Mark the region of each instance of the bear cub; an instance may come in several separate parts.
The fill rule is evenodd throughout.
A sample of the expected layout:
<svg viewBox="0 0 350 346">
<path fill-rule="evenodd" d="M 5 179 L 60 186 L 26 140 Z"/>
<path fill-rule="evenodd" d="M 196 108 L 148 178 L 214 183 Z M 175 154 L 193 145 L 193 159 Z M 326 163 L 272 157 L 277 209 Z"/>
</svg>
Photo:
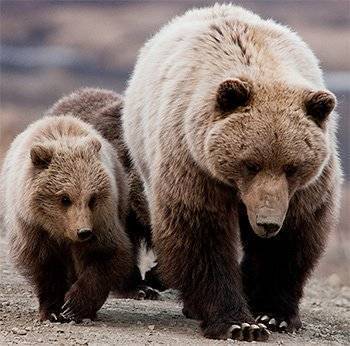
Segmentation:
<svg viewBox="0 0 350 346">
<path fill-rule="evenodd" d="M 79 89 L 57 101 L 47 113 L 49 115 L 67 115 L 74 114 L 74 116 L 91 125 L 110 143 L 117 152 L 121 163 L 126 173 L 129 192 L 126 221 L 126 231 L 132 244 L 133 264 L 133 269 L 131 274 L 125 284 L 125 292 L 123 297 L 139 299 L 155 299 L 159 298 L 159 291 L 163 291 L 165 287 L 158 277 L 157 268 L 157 258 L 153 250 L 149 212 L 142 182 L 136 170 L 130 157 L 129 151 L 125 143 L 122 130 L 121 117 L 123 106 L 123 97 L 119 94 L 111 90 L 87 87 Z"/>
<path fill-rule="evenodd" d="M 63 321 L 75 320 L 79 321 L 85 318 L 93 318 L 104 303 L 111 289 L 121 292 L 125 291 L 125 279 L 132 270 L 132 246 L 125 230 L 125 224 L 128 193 L 127 178 L 116 151 L 111 144 L 98 133 L 92 126 L 73 116 L 46 116 L 31 125 L 14 140 L 5 158 L 1 176 L 5 228 L 9 236 L 10 254 L 19 270 L 33 286 L 39 301 L 40 320 Z"/>
</svg>

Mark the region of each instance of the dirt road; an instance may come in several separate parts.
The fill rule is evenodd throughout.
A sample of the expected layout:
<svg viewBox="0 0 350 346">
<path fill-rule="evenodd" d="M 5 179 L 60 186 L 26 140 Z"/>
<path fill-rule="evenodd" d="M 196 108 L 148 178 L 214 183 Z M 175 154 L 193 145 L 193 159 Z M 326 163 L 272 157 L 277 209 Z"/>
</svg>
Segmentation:
<svg viewBox="0 0 350 346">
<path fill-rule="evenodd" d="M 169 291 L 164 296 L 163 301 L 135 301 L 110 297 L 99 313 L 96 322 L 86 321 L 81 324 L 64 324 L 40 323 L 37 319 L 37 302 L 31 290 L 21 277 L 17 275 L 5 259 L 6 245 L 4 240 L 0 240 L 0 345 L 14 344 L 43 345 L 59 344 L 64 345 L 104 345 L 108 344 L 121 345 L 145 345 L 150 344 L 173 345 L 191 345 L 228 344 L 239 343 L 232 340 L 224 341 L 214 341 L 203 338 L 200 333 L 198 322 L 186 319 L 181 313 L 181 306 L 176 300 L 176 293 Z M 272 333 L 269 343 L 289 345 L 294 344 L 341 345 L 350 345 L 350 287 L 333 287 L 328 283 L 312 280 L 307 288 L 301 311 L 304 327 L 300 332 L 294 335 Z"/>
</svg>

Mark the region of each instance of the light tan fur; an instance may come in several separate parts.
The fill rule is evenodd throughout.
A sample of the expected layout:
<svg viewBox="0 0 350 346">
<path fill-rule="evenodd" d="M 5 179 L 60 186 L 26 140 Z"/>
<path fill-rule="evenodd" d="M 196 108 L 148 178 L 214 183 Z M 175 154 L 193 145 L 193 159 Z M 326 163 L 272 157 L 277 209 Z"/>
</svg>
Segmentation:
<svg viewBox="0 0 350 346">
<path fill-rule="evenodd" d="M 335 137 L 337 116 L 333 111 L 335 98 L 325 87 L 317 59 L 301 38 L 287 28 L 271 20 L 265 20 L 242 8 L 229 5 L 216 5 L 210 8 L 196 9 L 174 19 L 147 42 L 140 52 L 137 63 L 125 94 L 123 121 L 125 139 L 135 164 L 143 180 L 150 209 L 154 239 L 160 269 L 167 284 L 181 290 L 186 310 L 203 320 L 203 329 L 206 336 L 215 338 L 238 337 L 230 334 L 230 324 L 252 321 L 240 290 L 240 276 L 237 259 L 238 222 L 246 253 L 243 261 L 244 285 L 251 311 L 268 309 L 269 299 L 271 311 L 286 316 L 291 330 L 299 328 L 298 305 L 304 283 L 324 248 L 327 235 L 335 226 L 339 207 L 341 176 Z M 295 282 L 283 281 L 275 282 L 267 264 L 274 253 L 279 256 L 282 278 L 282 266 L 288 267 Z M 262 224 L 267 222 L 278 227 L 269 235 Z M 278 296 L 269 298 L 267 280 Z M 262 290 L 253 296 L 254 286 L 249 282 L 263 280 L 255 283 Z M 289 307 L 284 305 L 285 295 L 291 295 Z M 262 243 L 258 237 L 277 237 Z M 284 257 L 288 254 L 295 267 Z M 263 300 L 262 308 L 257 302 Z M 278 305 L 282 311 L 276 311 Z"/>
</svg>

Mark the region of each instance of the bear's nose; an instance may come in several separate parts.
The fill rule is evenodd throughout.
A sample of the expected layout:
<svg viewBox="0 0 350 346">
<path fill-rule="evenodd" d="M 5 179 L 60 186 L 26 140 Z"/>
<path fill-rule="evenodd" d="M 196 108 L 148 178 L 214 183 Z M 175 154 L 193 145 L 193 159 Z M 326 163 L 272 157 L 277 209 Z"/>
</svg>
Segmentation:
<svg viewBox="0 0 350 346">
<path fill-rule="evenodd" d="M 267 234 L 271 234 L 275 233 L 279 230 L 280 226 L 279 224 L 273 223 L 257 223 L 258 226 L 263 227 Z"/>
<path fill-rule="evenodd" d="M 81 241 L 86 241 L 92 238 L 93 234 L 92 230 L 87 228 L 82 228 L 77 230 L 78 239 Z"/>
</svg>

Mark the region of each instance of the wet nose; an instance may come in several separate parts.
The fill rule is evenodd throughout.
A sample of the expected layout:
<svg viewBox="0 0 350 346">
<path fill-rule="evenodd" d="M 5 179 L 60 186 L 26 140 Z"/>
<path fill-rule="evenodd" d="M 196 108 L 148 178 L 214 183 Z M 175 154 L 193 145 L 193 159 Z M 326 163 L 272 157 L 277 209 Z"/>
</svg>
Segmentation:
<svg viewBox="0 0 350 346">
<path fill-rule="evenodd" d="M 279 224 L 273 223 L 257 223 L 259 227 L 260 226 L 263 227 L 267 234 L 271 234 L 275 233 L 279 230 L 280 226 Z"/>
<path fill-rule="evenodd" d="M 87 228 L 82 228 L 77 230 L 78 239 L 81 241 L 86 241 L 92 238 L 93 234 L 92 230 Z"/>
</svg>

